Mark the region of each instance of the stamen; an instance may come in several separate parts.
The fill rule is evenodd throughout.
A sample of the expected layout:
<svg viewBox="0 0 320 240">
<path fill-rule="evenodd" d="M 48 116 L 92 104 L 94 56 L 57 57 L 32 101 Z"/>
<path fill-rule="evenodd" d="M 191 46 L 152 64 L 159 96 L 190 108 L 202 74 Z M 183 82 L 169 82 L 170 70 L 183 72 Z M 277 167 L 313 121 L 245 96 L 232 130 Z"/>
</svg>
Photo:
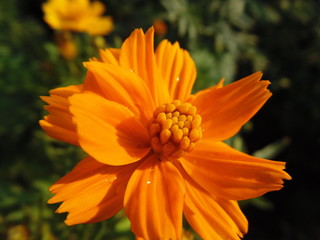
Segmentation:
<svg viewBox="0 0 320 240">
<path fill-rule="evenodd" d="M 153 151 L 163 157 L 174 158 L 178 158 L 187 152 L 190 152 L 194 147 L 196 142 L 202 138 L 203 129 L 201 127 L 202 118 L 197 112 L 197 108 L 189 103 L 182 103 L 178 100 L 176 100 L 171 103 L 159 106 L 154 112 L 152 120 L 149 127 L 149 132 L 151 139 L 151 144 Z"/>
</svg>

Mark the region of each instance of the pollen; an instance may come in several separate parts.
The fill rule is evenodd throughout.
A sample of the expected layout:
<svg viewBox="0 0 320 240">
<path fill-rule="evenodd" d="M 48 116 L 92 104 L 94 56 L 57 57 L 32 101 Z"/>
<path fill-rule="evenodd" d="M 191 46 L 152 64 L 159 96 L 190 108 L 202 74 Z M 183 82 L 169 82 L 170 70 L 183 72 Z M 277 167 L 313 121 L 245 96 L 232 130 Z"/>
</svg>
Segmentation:
<svg viewBox="0 0 320 240">
<path fill-rule="evenodd" d="M 178 100 L 176 100 L 171 103 L 159 106 L 154 112 L 153 117 L 150 122 L 149 128 L 149 132 L 151 139 L 151 144 L 153 151 L 163 157 L 174 158 L 178 158 L 191 151 L 194 147 L 196 142 L 202 138 L 203 130 L 201 126 L 202 117 L 197 113 L 197 108 L 189 103 L 182 103 Z"/>
</svg>

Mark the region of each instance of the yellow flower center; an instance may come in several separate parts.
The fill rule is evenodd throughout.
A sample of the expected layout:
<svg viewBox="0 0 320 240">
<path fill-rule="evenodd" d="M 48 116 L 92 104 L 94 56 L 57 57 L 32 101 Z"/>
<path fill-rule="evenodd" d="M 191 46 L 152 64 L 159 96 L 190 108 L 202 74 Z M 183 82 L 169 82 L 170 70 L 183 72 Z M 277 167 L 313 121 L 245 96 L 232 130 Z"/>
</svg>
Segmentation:
<svg viewBox="0 0 320 240">
<path fill-rule="evenodd" d="M 184 153 L 189 152 L 193 149 L 196 142 L 202 138 L 203 129 L 201 127 L 201 122 L 202 120 L 200 115 L 196 114 L 197 108 L 189 103 L 185 103 L 181 104 L 180 100 L 176 100 L 171 103 L 160 106 L 155 110 L 149 128 L 149 132 L 151 139 L 151 145 L 154 152 L 164 157 L 175 158 L 181 157 Z"/>
</svg>

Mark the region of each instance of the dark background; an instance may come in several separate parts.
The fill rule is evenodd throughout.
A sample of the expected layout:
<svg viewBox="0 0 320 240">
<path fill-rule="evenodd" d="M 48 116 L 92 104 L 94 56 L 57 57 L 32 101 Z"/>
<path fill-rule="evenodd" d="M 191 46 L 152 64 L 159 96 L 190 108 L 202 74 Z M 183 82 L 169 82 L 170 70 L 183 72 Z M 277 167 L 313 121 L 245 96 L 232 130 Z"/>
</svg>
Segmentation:
<svg viewBox="0 0 320 240">
<path fill-rule="evenodd" d="M 167 34 L 156 36 L 156 43 L 166 37 L 172 42 L 177 41 L 190 52 L 197 65 L 198 75 L 194 91 L 213 85 L 223 76 L 228 83 L 257 71 L 264 71 L 264 78 L 271 81 L 272 98 L 242 131 L 239 135 L 229 141 L 233 146 L 254 155 L 287 162 L 287 170 L 293 177 L 281 191 L 269 193 L 261 198 L 242 202 L 242 207 L 249 221 L 249 232 L 244 239 L 269 240 L 320 240 L 320 193 L 318 183 L 320 136 L 320 14 L 320 1 L 296 0 L 211 0 L 164 0 L 160 1 L 134 0 L 104 0 L 108 10 L 107 14 L 114 18 L 115 30 L 104 38 L 108 46 L 118 47 L 134 28 L 141 27 L 146 30 L 156 20 L 163 20 L 167 27 Z M 69 227 L 64 225 L 65 214 L 53 214 L 58 205 L 46 205 L 49 196 L 48 187 L 70 170 L 82 158 L 82 153 L 72 147 L 47 137 L 37 124 L 45 113 L 42 109 L 43 104 L 38 96 L 47 94 L 51 88 L 82 82 L 85 70 L 80 63 L 97 54 L 94 43 L 97 39 L 81 33 L 73 34 L 80 54 L 73 60 L 66 60 L 60 56 L 55 40 L 55 33 L 43 20 L 40 0 L 19 1 L 15 0 L 0 0 L 0 146 L 1 152 L 0 175 L 0 239 L 132 239 L 128 224 L 122 213 L 111 219 L 102 223 Z"/>
</svg>

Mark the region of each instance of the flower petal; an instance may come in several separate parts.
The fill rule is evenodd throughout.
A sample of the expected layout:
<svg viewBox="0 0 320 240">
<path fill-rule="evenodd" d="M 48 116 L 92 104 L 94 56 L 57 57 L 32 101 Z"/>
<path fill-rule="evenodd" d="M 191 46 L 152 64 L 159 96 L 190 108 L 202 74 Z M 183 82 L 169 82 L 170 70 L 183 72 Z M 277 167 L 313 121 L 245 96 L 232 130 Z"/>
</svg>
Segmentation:
<svg viewBox="0 0 320 240">
<path fill-rule="evenodd" d="M 257 158 L 238 151 L 221 142 L 210 141 L 206 140 L 197 143 L 194 150 L 188 154 L 181 161 L 182 166 L 191 177 L 200 185 L 209 192 L 220 198 L 235 200 L 241 200 L 258 197 L 267 192 L 281 189 L 283 186 L 283 179 L 292 179 L 287 173 L 282 170 L 285 168 L 285 163 Z"/>
<path fill-rule="evenodd" d="M 133 174 L 129 181 L 125 195 L 124 206 L 126 213 L 131 222 L 131 229 L 137 236 L 143 239 L 181 239 L 182 231 L 182 216 L 184 192 L 184 182 L 178 170 L 168 161 L 159 161 L 157 156 L 152 155 L 142 163 Z"/>
<path fill-rule="evenodd" d="M 90 157 L 88 157 L 79 162 L 72 171 L 62 178 L 50 188 L 50 191 L 55 194 L 48 202 L 51 203 L 63 202 L 57 211 L 58 213 L 69 212 L 68 216 L 65 222 L 69 225 L 84 223 L 90 223 L 102 221 L 111 217 L 117 213 L 123 206 L 123 201 L 126 185 L 132 173 L 139 163 L 135 163 L 124 166 L 118 167 L 106 165 L 99 162 Z"/>
<path fill-rule="evenodd" d="M 88 14 L 93 15 L 91 16 L 96 16 L 103 15 L 106 10 L 106 7 L 101 2 L 95 1 L 93 2 L 91 2 L 91 4 L 90 8 L 86 8 L 88 9 Z"/>
<path fill-rule="evenodd" d="M 107 48 L 109 49 L 101 50 L 100 51 L 100 57 L 102 62 L 109 64 L 119 65 L 119 59 L 120 49 L 112 48 Z"/>
<path fill-rule="evenodd" d="M 131 35 L 126 39 L 121 48 L 120 57 L 119 56 L 120 65 L 132 71 L 140 76 L 147 84 L 154 99 L 156 106 L 159 106 L 171 102 L 171 101 L 167 87 L 164 81 L 161 77 L 160 72 L 156 63 L 154 51 L 154 32 L 153 28 L 150 28 L 145 35 L 141 29 L 137 29 L 131 33 Z"/>
<path fill-rule="evenodd" d="M 90 91 L 98 94 L 109 100 L 119 103 L 127 107 L 136 115 L 141 116 L 141 120 L 146 123 L 152 116 L 155 106 L 150 92 L 145 82 L 137 75 L 122 67 L 116 65 L 103 63 L 101 62 L 94 61 L 85 63 L 85 65 L 89 72 L 88 73 L 84 85 L 84 91 Z"/>
<path fill-rule="evenodd" d="M 96 159 L 96 160 L 109 165 L 125 165 L 137 161 L 146 155 L 150 149 L 149 142 L 149 135 L 147 130 L 134 115 L 129 109 L 120 104 L 105 99 L 93 93 L 84 93 L 82 94 L 76 94 L 69 98 L 71 105 L 70 110 L 74 117 L 75 122 L 76 122 L 80 145 L 88 154 Z"/>
<path fill-rule="evenodd" d="M 41 99 L 50 105 L 44 107 L 49 113 L 49 115 L 45 116 L 43 120 L 40 120 L 40 125 L 47 134 L 52 137 L 59 140 L 76 145 L 79 145 L 78 138 L 75 125 L 74 125 L 71 114 L 69 110 L 70 103 L 69 105 L 68 97 L 74 94 L 82 92 L 82 85 L 72 85 L 67 87 L 57 88 L 50 91 L 50 96 L 42 96 Z"/>
<path fill-rule="evenodd" d="M 187 51 L 180 48 L 179 43 L 177 42 L 173 44 L 166 40 L 163 40 L 158 46 L 155 53 L 157 63 L 164 79 L 170 92 L 171 99 L 177 99 L 183 101 L 190 95 L 194 82 L 196 78 L 196 70 L 195 65 L 192 59 Z"/>
<path fill-rule="evenodd" d="M 93 35 L 104 35 L 108 34 L 112 31 L 114 27 L 113 24 L 112 17 L 106 16 L 102 17 L 96 16 L 90 16 L 92 17 L 83 18 L 82 21 L 79 21 L 79 28 L 82 27 L 88 34 Z"/>
<path fill-rule="evenodd" d="M 230 200 L 219 199 L 210 194 L 195 182 L 182 170 L 183 176 L 185 180 L 186 188 L 186 192 L 184 210 L 184 214 L 187 220 L 194 230 L 204 239 L 212 239 L 219 240 L 232 239 L 236 240 L 248 231 L 248 223 L 244 215 L 241 211 L 236 201 Z"/>
<path fill-rule="evenodd" d="M 236 134 L 242 126 L 244 124 L 259 110 L 271 95 L 269 91 L 266 87 L 270 84 L 269 81 L 260 81 L 262 74 L 258 72 L 224 87 L 218 88 L 212 88 L 211 91 L 205 90 L 196 94 L 192 104 L 196 106 L 198 110 L 198 113 L 203 117 L 204 138 L 211 138 L 217 140 L 224 140 L 229 138 Z"/>
</svg>

